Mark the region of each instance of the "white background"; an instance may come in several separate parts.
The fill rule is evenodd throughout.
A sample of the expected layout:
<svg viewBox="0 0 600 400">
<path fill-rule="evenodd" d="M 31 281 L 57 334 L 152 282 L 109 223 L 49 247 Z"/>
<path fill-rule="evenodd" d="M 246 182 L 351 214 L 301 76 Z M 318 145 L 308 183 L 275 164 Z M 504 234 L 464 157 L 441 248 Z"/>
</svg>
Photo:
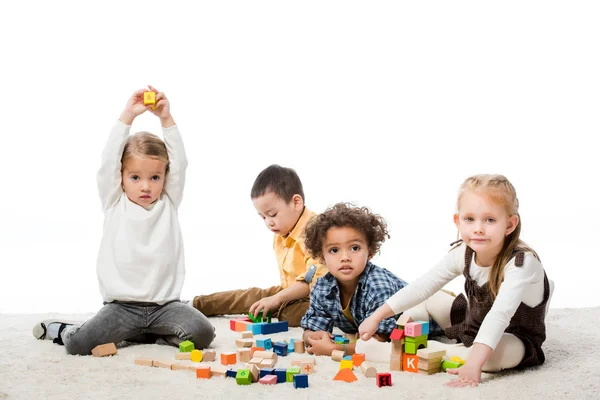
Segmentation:
<svg viewBox="0 0 600 400">
<path fill-rule="evenodd" d="M 94 267 L 102 229 L 102 215 L 96 192 L 95 175 L 104 141 L 131 92 L 149 83 L 167 93 L 190 159 L 184 203 L 179 211 L 186 248 L 187 275 L 182 298 L 227 289 L 279 284 L 271 233 L 261 224 L 248 195 L 256 175 L 272 162 L 295 168 L 304 182 L 307 206 L 318 212 L 341 200 L 367 206 L 388 220 L 392 237 L 374 262 L 411 282 L 444 255 L 457 233 L 452 221 L 458 187 L 467 176 L 478 173 L 504 173 L 516 186 L 521 204 L 522 238 L 539 252 L 549 277 L 557 282 L 552 307 L 597 307 L 599 226 L 598 145 L 600 92 L 600 11 L 596 1 L 493 2 L 279 1 L 158 2 L 147 1 L 94 2 L 32 1 L 3 3 L 0 13 L 0 88 L 2 185 L 0 199 L 0 312 L 94 312 L 102 306 Z M 146 129 L 160 134 L 159 121 L 146 114 L 134 122 L 133 131 Z M 449 287 L 460 292 L 462 283 L 457 278 Z"/>
</svg>

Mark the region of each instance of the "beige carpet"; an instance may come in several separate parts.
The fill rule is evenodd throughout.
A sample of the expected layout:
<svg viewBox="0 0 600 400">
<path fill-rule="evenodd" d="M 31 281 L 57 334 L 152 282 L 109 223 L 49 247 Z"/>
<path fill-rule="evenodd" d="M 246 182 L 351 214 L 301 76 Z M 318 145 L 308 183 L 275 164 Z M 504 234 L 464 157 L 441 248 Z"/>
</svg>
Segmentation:
<svg viewBox="0 0 600 400">
<path fill-rule="evenodd" d="M 175 348 L 153 345 L 139 345 L 120 348 L 117 356 L 106 358 L 67 356 L 64 348 L 47 341 L 36 341 L 31 334 L 31 327 L 38 321 L 56 315 L 0 315 L 0 399 L 196 399 L 205 397 L 226 399 L 271 398 L 331 398 L 346 399 L 387 398 L 426 399 L 509 399 L 600 399 L 600 322 L 600 308 L 581 309 L 551 309 L 547 318 L 548 338 L 544 347 L 548 359 L 542 367 L 522 372 L 508 372 L 497 374 L 484 374 L 484 382 L 477 388 L 453 389 L 442 386 L 451 376 L 440 373 L 429 377 L 410 373 L 392 372 L 393 387 L 378 389 L 373 378 L 366 378 L 357 370 L 358 382 L 346 383 L 332 380 L 340 365 L 325 357 L 318 357 L 314 374 L 309 376 L 309 389 L 294 389 L 291 383 L 267 386 L 256 383 L 250 386 L 237 386 L 234 379 L 214 378 L 207 380 L 196 379 L 191 371 L 178 371 L 136 366 L 132 361 L 139 357 L 151 357 L 173 361 Z M 227 317 L 210 319 L 217 329 L 217 337 L 213 345 L 217 352 L 233 351 L 238 334 L 229 330 Z M 286 338 L 301 337 L 300 328 L 296 328 L 284 333 L 270 336 L 274 338 Z M 280 358 L 277 367 L 285 368 L 296 355 Z M 63 315 L 69 319 L 86 319 L 91 315 Z M 380 371 L 387 371 L 386 364 L 378 364 Z"/>
</svg>

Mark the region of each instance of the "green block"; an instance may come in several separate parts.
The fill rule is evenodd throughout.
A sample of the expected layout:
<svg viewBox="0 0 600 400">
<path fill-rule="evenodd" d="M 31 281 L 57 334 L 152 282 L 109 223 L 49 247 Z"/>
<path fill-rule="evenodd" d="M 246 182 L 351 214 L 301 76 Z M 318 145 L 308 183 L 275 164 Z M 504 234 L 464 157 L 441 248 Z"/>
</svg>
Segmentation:
<svg viewBox="0 0 600 400">
<path fill-rule="evenodd" d="M 248 316 L 252 321 L 253 323 L 257 323 L 262 322 L 263 317 L 263 313 L 262 311 L 258 313 L 256 319 L 254 316 L 251 312 L 248 312 Z"/>
<path fill-rule="evenodd" d="M 299 374 L 300 374 L 301 371 L 299 367 L 291 367 L 287 369 L 286 374 L 286 382 L 293 382 L 293 376 Z"/>
<path fill-rule="evenodd" d="M 249 370 L 243 369 L 241 369 L 237 371 L 236 378 L 236 383 L 239 385 L 250 385 L 252 382 L 252 376 Z"/>
<path fill-rule="evenodd" d="M 441 366 L 442 371 L 445 372 L 449 368 L 458 368 L 462 366 L 463 364 L 449 360 L 443 360 Z"/>
<path fill-rule="evenodd" d="M 405 347 L 404 352 L 408 354 L 416 354 L 417 346 L 417 344 L 415 343 L 409 342 L 405 342 Z"/>
<path fill-rule="evenodd" d="M 426 335 L 422 335 L 417 337 L 409 337 L 405 336 L 405 343 L 408 342 L 420 342 L 424 341 L 426 342 L 428 338 L 428 337 L 427 333 Z"/>
<path fill-rule="evenodd" d="M 181 342 L 179 345 L 180 352 L 190 352 L 194 350 L 195 349 L 194 344 L 194 343 L 188 340 Z"/>
</svg>

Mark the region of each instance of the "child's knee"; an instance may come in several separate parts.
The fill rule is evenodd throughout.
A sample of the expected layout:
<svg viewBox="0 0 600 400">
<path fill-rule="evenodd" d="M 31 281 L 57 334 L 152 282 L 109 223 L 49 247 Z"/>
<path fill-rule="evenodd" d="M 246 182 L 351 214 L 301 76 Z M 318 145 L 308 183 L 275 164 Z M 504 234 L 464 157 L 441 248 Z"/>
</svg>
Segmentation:
<svg viewBox="0 0 600 400">
<path fill-rule="evenodd" d="M 78 355 L 83 356 L 91 354 L 92 346 L 91 348 L 90 343 L 86 343 L 85 341 L 78 339 L 77 335 L 73 335 L 70 337 L 63 337 L 64 346 L 66 350 L 69 355 Z"/>
<path fill-rule="evenodd" d="M 215 328 L 207 321 L 198 320 L 192 325 L 187 333 L 188 339 L 193 342 L 196 348 L 201 349 L 207 348 L 212 342 L 216 336 L 215 332 Z"/>
</svg>

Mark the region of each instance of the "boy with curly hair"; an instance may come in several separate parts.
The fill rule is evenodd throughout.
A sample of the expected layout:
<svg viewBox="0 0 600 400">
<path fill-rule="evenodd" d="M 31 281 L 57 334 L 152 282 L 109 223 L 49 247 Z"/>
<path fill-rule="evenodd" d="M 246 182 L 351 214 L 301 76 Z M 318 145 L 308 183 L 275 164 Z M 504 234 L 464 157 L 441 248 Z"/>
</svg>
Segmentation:
<svg viewBox="0 0 600 400">
<path fill-rule="evenodd" d="M 334 325 L 345 333 L 358 333 L 358 326 L 392 295 L 408 284 L 389 271 L 372 264 L 370 260 L 379 250 L 382 244 L 389 236 L 386 222 L 381 216 L 373 214 L 368 208 L 345 203 L 338 203 L 310 221 L 305 232 L 305 246 L 310 255 L 326 265 L 329 272 L 317 280 L 311 292 L 309 309 L 301 320 L 301 327 L 305 329 L 303 337 L 309 353 L 317 355 L 331 355 L 334 350 L 343 350 L 348 354 L 354 354 L 355 344 L 342 345 L 334 343 L 331 333 Z M 380 322 L 375 338 L 380 341 L 387 341 L 391 332 L 396 326 L 396 317 L 391 317 Z"/>
</svg>

